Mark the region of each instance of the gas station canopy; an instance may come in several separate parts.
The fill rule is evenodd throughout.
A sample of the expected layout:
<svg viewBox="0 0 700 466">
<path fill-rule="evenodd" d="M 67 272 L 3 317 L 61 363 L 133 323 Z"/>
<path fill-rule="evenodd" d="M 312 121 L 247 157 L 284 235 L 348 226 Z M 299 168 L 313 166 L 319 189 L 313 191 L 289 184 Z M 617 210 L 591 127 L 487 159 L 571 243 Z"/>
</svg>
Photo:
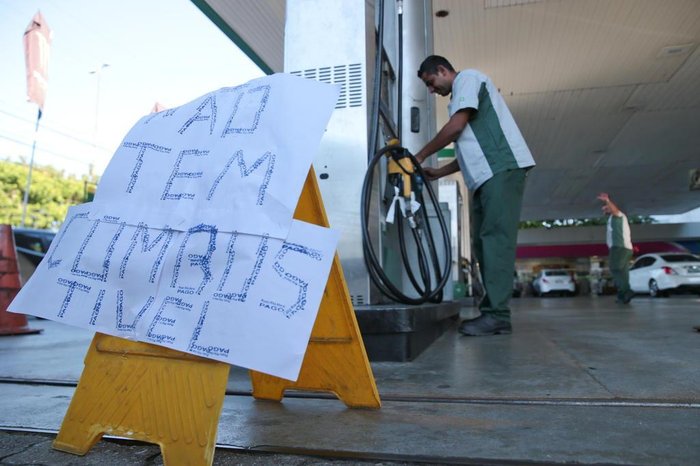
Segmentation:
<svg viewBox="0 0 700 466">
<path fill-rule="evenodd" d="M 679 214 L 700 206 L 700 27 L 700 2 L 693 0 L 663 2 L 656 0 L 432 0 L 435 53 L 447 57 L 457 69 L 477 68 L 490 76 L 505 97 L 539 165 L 529 175 L 522 213 L 523 219 L 580 218 L 600 215 L 596 194 L 605 190 L 630 214 Z M 192 0 L 196 5 L 267 73 L 283 71 L 285 0 Z M 438 128 L 446 121 L 446 98 L 436 97 Z M 414 70 L 407 70 L 404 79 L 416 79 Z"/>
</svg>

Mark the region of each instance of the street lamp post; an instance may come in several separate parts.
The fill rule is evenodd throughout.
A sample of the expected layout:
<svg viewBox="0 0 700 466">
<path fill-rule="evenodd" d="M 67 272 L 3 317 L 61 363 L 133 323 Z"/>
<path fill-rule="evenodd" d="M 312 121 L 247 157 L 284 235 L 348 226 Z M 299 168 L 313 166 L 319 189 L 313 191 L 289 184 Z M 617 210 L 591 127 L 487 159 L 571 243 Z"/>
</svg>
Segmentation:
<svg viewBox="0 0 700 466">
<path fill-rule="evenodd" d="M 20 225 L 23 229 L 25 226 L 25 222 L 26 218 L 29 199 L 29 195 L 31 186 L 33 166 L 34 162 L 34 158 L 36 147 L 37 136 L 39 128 L 39 122 L 42 114 L 41 110 L 39 110 L 35 128 L 34 138 L 32 146 L 31 156 L 28 171 L 27 181 L 23 197 L 21 218 Z"/>
<path fill-rule="evenodd" d="M 88 72 L 95 75 L 97 80 L 96 85 L 95 112 L 94 120 L 93 137 L 93 144 L 96 148 L 97 144 L 98 121 L 99 115 L 100 91 L 100 85 L 102 70 L 103 70 L 111 65 L 104 63 L 94 70 Z"/>
</svg>

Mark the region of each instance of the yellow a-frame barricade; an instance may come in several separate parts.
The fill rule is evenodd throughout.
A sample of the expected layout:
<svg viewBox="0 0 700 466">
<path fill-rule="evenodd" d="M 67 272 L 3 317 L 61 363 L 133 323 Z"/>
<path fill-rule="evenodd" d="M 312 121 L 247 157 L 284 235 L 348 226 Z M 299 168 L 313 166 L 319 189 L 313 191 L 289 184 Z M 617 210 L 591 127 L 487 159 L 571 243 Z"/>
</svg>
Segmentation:
<svg viewBox="0 0 700 466">
<path fill-rule="evenodd" d="M 135 439 L 160 445 L 165 465 L 211 465 L 213 460 L 218 422 L 223 403 L 230 366 L 224 363 L 206 359 L 146 343 L 136 342 L 98 333 L 94 337 L 85 359 L 85 367 L 59 432 L 53 444 L 53 448 L 82 456 L 105 434 Z"/>
<path fill-rule="evenodd" d="M 85 359 L 85 367 L 53 447 L 73 454 L 84 455 L 105 434 L 159 444 L 165 465 L 212 465 L 219 417 L 222 407 L 230 368 L 227 364 L 158 346 L 96 333 Z M 285 389 L 290 388 L 317 391 L 332 391 L 349 407 L 380 408 L 380 400 L 351 303 L 339 260 L 336 254 L 297 383 L 251 371 L 255 398 L 281 400 Z M 314 172 L 311 167 L 295 212 L 295 218 L 323 226 L 328 224 Z"/>
<path fill-rule="evenodd" d="M 331 269 L 328 280 L 297 382 L 293 382 L 258 372 L 250 371 L 253 388 L 253 396 L 259 399 L 281 400 L 285 389 L 291 389 L 332 392 L 348 406 L 352 407 L 373 408 L 380 408 L 380 399 L 366 353 L 338 255 L 336 253 Z M 308 175 L 293 218 L 322 226 L 329 226 L 313 167 Z"/>
</svg>

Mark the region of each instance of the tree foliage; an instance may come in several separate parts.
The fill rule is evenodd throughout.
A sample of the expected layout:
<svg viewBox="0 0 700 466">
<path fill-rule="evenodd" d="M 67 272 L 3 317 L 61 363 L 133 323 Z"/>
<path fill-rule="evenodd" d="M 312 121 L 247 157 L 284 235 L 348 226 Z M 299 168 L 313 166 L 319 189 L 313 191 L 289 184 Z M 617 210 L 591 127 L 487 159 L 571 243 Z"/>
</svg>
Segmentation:
<svg viewBox="0 0 700 466">
<path fill-rule="evenodd" d="M 57 228 L 63 221 L 69 207 L 83 202 L 85 198 L 86 183 L 91 182 L 85 177 L 79 179 L 73 176 L 68 176 L 52 167 L 34 166 L 25 222 L 25 227 L 46 229 L 51 228 Z M 26 186 L 29 165 L 0 160 L 0 182 L 2 186 L 0 193 L 0 223 L 19 226 L 21 222 L 23 197 Z"/>
<path fill-rule="evenodd" d="M 533 221 L 520 221 L 519 229 L 538 228 L 544 228 L 548 229 L 553 228 L 579 226 L 592 226 L 607 225 L 607 217 L 597 217 L 593 218 L 565 219 L 552 219 Z M 632 215 L 627 217 L 630 224 L 641 224 L 654 223 L 657 221 L 650 216 L 640 215 Z"/>
</svg>

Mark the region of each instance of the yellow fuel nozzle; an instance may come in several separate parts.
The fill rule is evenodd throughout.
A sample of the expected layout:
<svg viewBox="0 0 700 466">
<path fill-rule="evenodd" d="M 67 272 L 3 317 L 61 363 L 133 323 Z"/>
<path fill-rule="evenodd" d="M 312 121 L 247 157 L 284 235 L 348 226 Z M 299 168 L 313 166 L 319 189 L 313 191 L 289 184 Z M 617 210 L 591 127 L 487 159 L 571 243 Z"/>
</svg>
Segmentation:
<svg viewBox="0 0 700 466">
<path fill-rule="evenodd" d="M 399 139 L 392 139 L 387 144 L 387 146 L 396 146 L 397 150 L 388 151 L 387 156 L 389 159 L 387 167 L 388 174 L 393 175 L 401 175 L 402 179 L 402 196 L 407 199 L 410 199 L 411 195 L 411 177 L 414 172 L 414 167 L 407 150 L 403 148 L 399 147 Z"/>
</svg>

